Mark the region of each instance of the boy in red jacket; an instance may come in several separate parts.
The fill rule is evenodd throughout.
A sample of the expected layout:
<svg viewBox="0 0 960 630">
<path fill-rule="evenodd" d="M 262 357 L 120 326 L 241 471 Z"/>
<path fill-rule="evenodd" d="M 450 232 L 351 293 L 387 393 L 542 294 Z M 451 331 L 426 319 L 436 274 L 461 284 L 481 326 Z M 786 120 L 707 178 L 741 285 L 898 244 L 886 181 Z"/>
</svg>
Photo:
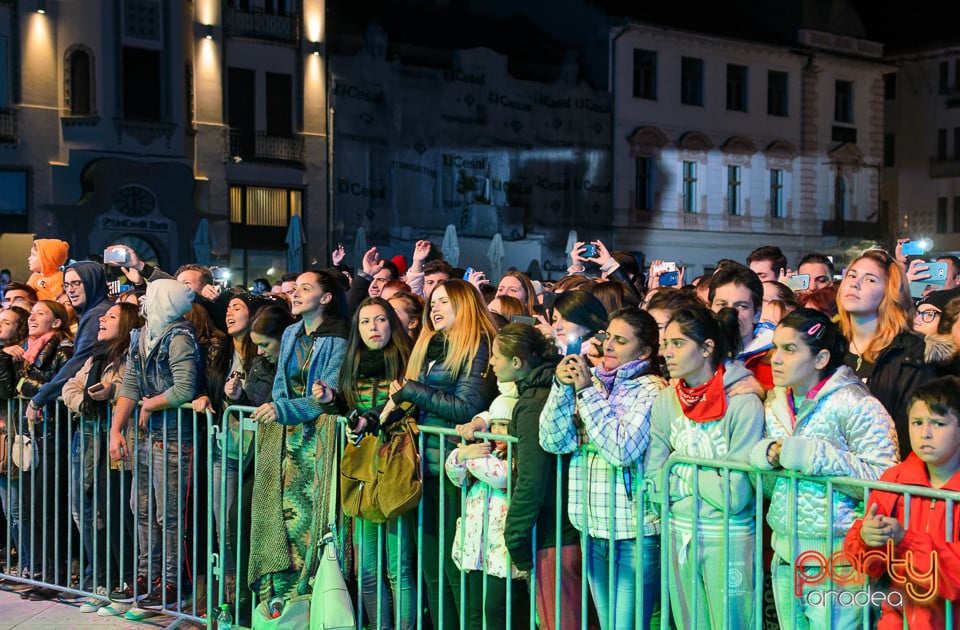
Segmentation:
<svg viewBox="0 0 960 630">
<path fill-rule="evenodd" d="M 946 600 L 952 600 L 953 627 L 960 627 L 960 541 L 960 500 L 953 503 L 950 533 L 946 531 L 947 516 L 946 501 L 916 496 L 910 497 L 910 519 L 905 529 L 905 497 L 901 494 L 878 490 L 871 493 L 866 516 L 854 523 L 845 540 L 844 551 L 863 572 L 875 578 L 889 572 L 891 587 L 883 602 L 879 630 L 902 629 L 905 617 L 909 629 L 946 628 Z M 914 390 L 909 403 L 909 430 L 912 452 L 904 462 L 886 471 L 880 481 L 960 492 L 960 378 L 944 376 Z"/>
</svg>

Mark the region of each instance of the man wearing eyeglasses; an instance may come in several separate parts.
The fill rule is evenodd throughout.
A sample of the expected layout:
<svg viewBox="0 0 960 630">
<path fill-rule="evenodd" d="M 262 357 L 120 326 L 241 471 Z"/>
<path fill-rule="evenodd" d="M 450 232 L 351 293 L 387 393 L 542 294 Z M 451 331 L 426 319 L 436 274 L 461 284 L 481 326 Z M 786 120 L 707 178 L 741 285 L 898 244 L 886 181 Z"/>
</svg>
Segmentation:
<svg viewBox="0 0 960 630">
<path fill-rule="evenodd" d="M 914 331 L 926 335 L 937 334 L 940 321 L 944 310 L 949 301 L 960 296 L 960 288 L 934 291 L 926 295 L 918 302 L 913 324 Z"/>
<path fill-rule="evenodd" d="M 65 382 L 75 374 L 91 354 L 96 344 L 100 317 L 104 315 L 112 304 L 108 296 L 108 282 L 103 268 L 99 263 L 88 261 L 81 261 L 66 266 L 63 277 L 63 289 L 80 319 L 75 340 L 73 356 L 57 373 L 28 403 L 26 414 L 29 422 L 36 422 L 40 415 L 39 410 L 57 399 Z"/>
</svg>

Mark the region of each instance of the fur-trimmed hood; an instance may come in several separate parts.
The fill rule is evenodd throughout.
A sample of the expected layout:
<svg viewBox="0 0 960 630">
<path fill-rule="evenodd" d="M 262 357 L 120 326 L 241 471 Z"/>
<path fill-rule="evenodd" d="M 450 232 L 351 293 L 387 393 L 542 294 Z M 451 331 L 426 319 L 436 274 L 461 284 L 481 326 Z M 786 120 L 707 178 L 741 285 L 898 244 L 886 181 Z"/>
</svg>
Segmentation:
<svg viewBox="0 0 960 630">
<path fill-rule="evenodd" d="M 924 356 L 925 362 L 929 364 L 942 365 L 947 364 L 957 359 L 958 351 L 958 346 L 951 334 L 929 334 L 924 336 Z"/>
</svg>

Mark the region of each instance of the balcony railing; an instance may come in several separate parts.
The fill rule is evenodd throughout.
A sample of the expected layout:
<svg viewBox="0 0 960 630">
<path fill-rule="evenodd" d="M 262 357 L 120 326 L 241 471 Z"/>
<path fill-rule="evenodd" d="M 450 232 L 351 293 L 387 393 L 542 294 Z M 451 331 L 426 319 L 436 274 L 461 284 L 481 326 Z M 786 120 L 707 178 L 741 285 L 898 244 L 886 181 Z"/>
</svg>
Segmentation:
<svg viewBox="0 0 960 630">
<path fill-rule="evenodd" d="M 297 45 L 299 41 L 299 15 L 282 15 L 265 12 L 261 9 L 228 8 L 224 12 L 224 24 L 225 36 L 254 38 Z"/>
<path fill-rule="evenodd" d="M 228 139 L 226 161 L 240 162 L 244 161 L 289 162 L 302 166 L 305 162 L 305 145 L 303 135 L 295 134 L 291 137 L 272 136 L 263 131 L 249 132 L 233 128 L 227 130 Z"/>
<path fill-rule="evenodd" d="M 7 144 L 18 144 L 19 140 L 18 131 L 18 121 L 17 110 L 13 109 L 0 109 L 0 143 Z"/>
</svg>

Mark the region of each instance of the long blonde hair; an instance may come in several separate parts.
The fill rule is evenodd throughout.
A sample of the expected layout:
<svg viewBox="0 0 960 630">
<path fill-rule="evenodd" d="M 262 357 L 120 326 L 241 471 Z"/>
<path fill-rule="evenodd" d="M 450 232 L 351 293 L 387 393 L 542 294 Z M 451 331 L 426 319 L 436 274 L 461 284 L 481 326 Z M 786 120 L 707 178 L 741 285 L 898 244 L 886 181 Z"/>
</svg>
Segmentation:
<svg viewBox="0 0 960 630">
<path fill-rule="evenodd" d="M 877 316 L 878 323 L 876 332 L 868 347 L 863 350 L 863 358 L 870 362 L 874 363 L 882 350 L 886 348 L 899 333 L 911 330 L 911 322 L 913 318 L 914 303 L 909 290 L 909 283 L 904 270 L 887 252 L 879 249 L 871 249 L 865 251 L 851 263 L 850 267 L 866 257 L 876 263 L 885 271 L 885 280 L 884 295 L 878 307 Z M 843 333 L 848 340 L 852 339 L 853 333 L 852 316 L 843 307 L 841 299 L 837 300 L 838 312 L 837 319 Z"/>
<path fill-rule="evenodd" d="M 496 330 L 479 293 L 471 284 L 459 279 L 451 279 L 439 283 L 446 291 L 455 315 L 454 321 L 446 331 L 446 340 L 447 352 L 442 364 L 456 379 L 464 369 L 468 369 L 479 349 L 483 339 L 490 345 L 496 336 Z M 420 380 L 429 342 L 438 333 L 433 324 L 429 303 L 424 311 L 422 322 L 422 330 L 411 353 L 407 368 L 407 379 Z"/>
</svg>

